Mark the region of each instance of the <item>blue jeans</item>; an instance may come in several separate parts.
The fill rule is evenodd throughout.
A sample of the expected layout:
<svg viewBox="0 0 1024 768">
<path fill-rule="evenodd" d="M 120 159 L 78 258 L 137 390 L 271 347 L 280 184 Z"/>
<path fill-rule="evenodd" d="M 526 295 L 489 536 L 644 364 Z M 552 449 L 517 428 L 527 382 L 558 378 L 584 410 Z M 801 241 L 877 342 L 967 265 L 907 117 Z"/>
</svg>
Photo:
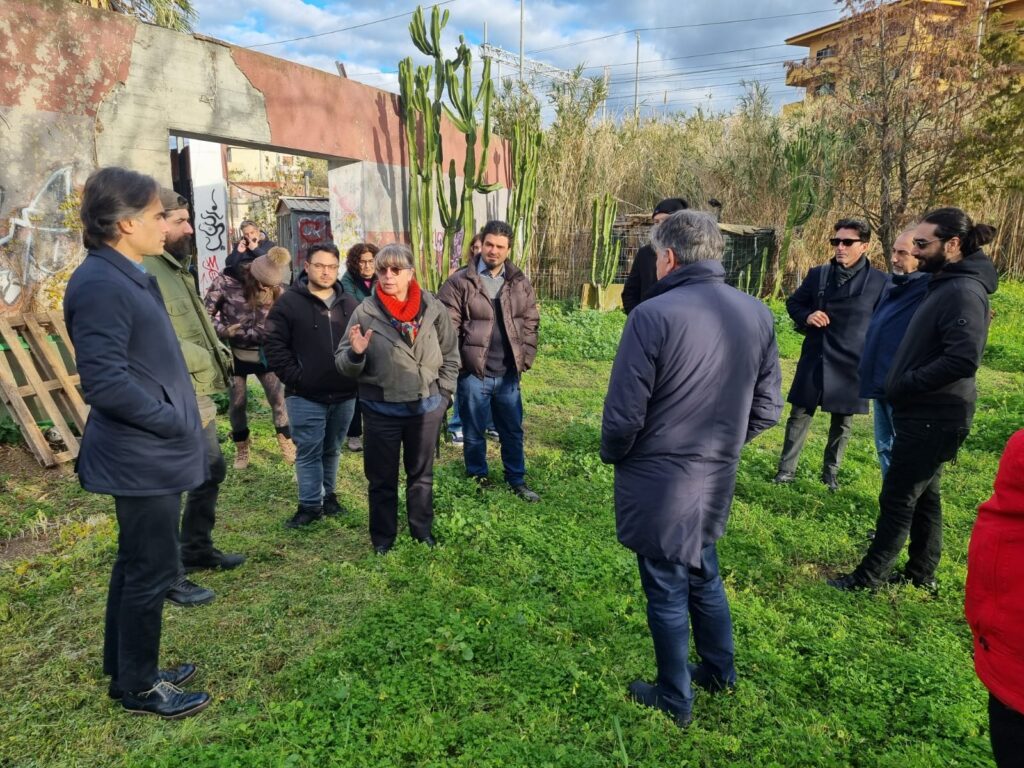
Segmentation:
<svg viewBox="0 0 1024 768">
<path fill-rule="evenodd" d="M 702 548 L 700 570 L 675 563 L 637 556 L 641 580 L 648 602 L 647 610 L 648 624 L 653 641 L 658 672 L 656 684 L 659 693 L 677 712 L 688 713 L 692 710 L 691 668 L 688 661 L 690 619 L 692 622 L 695 647 L 704 671 L 728 686 L 735 684 L 734 651 L 730 610 L 719 571 L 715 544 Z"/>
<path fill-rule="evenodd" d="M 461 434 L 463 429 L 459 408 L 458 389 L 457 385 L 455 396 L 453 399 L 453 404 L 447 424 L 447 431 L 452 434 Z M 488 414 L 488 418 L 486 430 L 494 430 L 494 420 L 492 415 Z"/>
<path fill-rule="evenodd" d="M 356 399 L 352 398 L 334 403 L 322 403 L 291 395 L 286 400 L 292 439 L 296 447 L 296 472 L 300 505 L 316 507 L 322 504 L 324 496 L 334 493 L 342 443 L 355 409 Z"/>
<path fill-rule="evenodd" d="M 488 476 L 485 429 L 491 416 L 499 435 L 505 479 L 512 487 L 524 484 L 526 470 L 523 446 L 524 435 L 522 427 L 523 413 L 518 374 L 513 371 L 502 377 L 485 377 L 481 379 L 469 373 L 459 376 L 457 393 L 464 437 L 463 450 L 467 474 L 474 476 Z"/>
<path fill-rule="evenodd" d="M 885 478 L 891 463 L 891 455 L 895 433 L 893 422 L 893 407 L 888 401 L 881 399 L 873 400 L 874 440 L 880 464 L 882 477 Z"/>
</svg>

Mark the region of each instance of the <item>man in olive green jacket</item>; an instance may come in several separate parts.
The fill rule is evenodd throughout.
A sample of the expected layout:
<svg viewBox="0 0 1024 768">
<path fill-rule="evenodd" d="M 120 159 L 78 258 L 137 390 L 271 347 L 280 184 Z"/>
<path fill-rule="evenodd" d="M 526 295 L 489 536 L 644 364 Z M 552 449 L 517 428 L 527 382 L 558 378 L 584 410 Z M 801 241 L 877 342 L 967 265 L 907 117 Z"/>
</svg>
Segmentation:
<svg viewBox="0 0 1024 768">
<path fill-rule="evenodd" d="M 172 190 L 162 189 L 161 194 L 168 225 L 164 254 L 144 258 L 144 269 L 156 278 L 175 333 L 180 343 L 196 394 L 208 449 L 207 481 L 188 494 L 182 517 L 180 543 L 182 570 L 178 581 L 167 595 L 167 600 L 180 605 L 199 605 L 214 600 L 213 592 L 196 585 L 185 577 L 185 572 L 199 569 L 234 568 L 244 563 L 244 555 L 223 553 L 213 546 L 212 537 L 219 486 L 226 474 L 226 465 L 217 439 L 216 406 L 210 395 L 227 392 L 231 375 L 231 354 L 218 339 L 196 289 L 195 281 L 188 267 L 191 257 L 190 239 L 193 233 L 186 200 Z"/>
</svg>

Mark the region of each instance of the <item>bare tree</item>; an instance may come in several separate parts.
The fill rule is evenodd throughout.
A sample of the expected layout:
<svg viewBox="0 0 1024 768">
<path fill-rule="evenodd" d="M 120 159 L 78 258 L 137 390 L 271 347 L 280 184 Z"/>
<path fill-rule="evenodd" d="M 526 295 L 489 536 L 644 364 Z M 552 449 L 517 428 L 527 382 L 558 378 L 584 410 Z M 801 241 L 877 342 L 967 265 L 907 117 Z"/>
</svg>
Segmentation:
<svg viewBox="0 0 1024 768">
<path fill-rule="evenodd" d="M 987 4 L 978 0 L 966 0 L 957 6 L 908 0 L 894 3 L 881 0 L 844 0 L 850 17 L 844 25 L 833 97 L 818 99 L 822 115 L 844 139 L 842 145 L 849 147 L 837 191 L 840 200 L 858 207 L 877 232 L 888 262 L 894 238 L 911 217 L 941 201 L 948 202 L 969 182 L 1021 159 L 1020 123 L 995 126 L 990 119 L 993 104 L 1018 75 L 1007 61 L 989 55 L 978 30 L 983 30 Z M 964 148 L 971 147 L 973 166 L 964 167 Z"/>
</svg>

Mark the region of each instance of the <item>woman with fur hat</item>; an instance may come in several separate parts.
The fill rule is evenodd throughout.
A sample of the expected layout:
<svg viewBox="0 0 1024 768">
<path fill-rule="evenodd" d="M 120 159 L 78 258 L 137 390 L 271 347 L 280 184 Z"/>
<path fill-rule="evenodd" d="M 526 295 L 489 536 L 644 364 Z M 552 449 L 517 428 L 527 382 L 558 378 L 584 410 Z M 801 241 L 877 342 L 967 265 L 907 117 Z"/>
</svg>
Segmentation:
<svg viewBox="0 0 1024 768">
<path fill-rule="evenodd" d="M 234 371 L 229 409 L 232 437 L 236 447 L 235 470 L 248 467 L 250 442 L 247 418 L 247 380 L 249 375 L 255 375 L 262 385 L 272 412 L 279 445 L 286 462 L 294 464 L 296 453 L 291 439 L 283 387 L 275 374 L 268 369 L 261 349 L 266 333 L 266 319 L 272 305 L 283 291 L 282 284 L 287 278 L 291 257 L 287 249 L 276 246 L 239 269 L 237 278 L 226 273 L 221 274 L 212 282 L 204 301 L 219 337 L 230 345 L 233 355 Z"/>
</svg>

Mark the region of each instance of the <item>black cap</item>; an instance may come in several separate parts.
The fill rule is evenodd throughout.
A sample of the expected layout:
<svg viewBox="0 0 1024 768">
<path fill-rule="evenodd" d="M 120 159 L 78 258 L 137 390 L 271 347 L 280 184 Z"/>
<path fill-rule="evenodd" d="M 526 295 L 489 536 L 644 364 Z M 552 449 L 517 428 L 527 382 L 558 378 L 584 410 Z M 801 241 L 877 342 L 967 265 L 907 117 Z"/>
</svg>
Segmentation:
<svg viewBox="0 0 1024 768">
<path fill-rule="evenodd" d="M 657 204 L 652 215 L 662 214 L 670 214 L 690 208 L 687 201 L 681 198 L 667 198 Z"/>
</svg>

